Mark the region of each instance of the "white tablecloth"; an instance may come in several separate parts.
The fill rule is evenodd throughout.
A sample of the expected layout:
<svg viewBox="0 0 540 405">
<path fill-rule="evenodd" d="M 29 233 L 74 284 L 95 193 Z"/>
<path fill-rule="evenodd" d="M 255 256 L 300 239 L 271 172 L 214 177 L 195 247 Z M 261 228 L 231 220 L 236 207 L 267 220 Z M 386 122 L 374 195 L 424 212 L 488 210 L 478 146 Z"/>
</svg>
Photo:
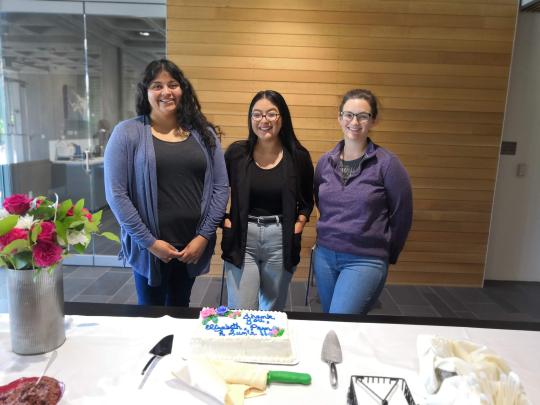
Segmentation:
<svg viewBox="0 0 540 405">
<path fill-rule="evenodd" d="M 285 385 L 275 384 L 268 388 L 267 395 L 246 400 L 247 405 L 270 404 L 331 404 L 346 403 L 346 395 L 351 374 L 405 377 L 417 403 L 422 401 L 424 391 L 418 379 L 418 364 L 416 352 L 416 339 L 419 334 L 435 334 L 454 339 L 467 339 L 487 346 L 505 359 L 521 379 L 531 403 L 540 403 L 540 350 L 540 332 L 452 327 L 292 320 L 289 324 L 299 362 L 296 366 L 270 366 L 270 368 L 311 373 L 312 386 Z M 161 318 L 131 318 L 84 316 L 66 316 L 67 340 L 58 350 L 58 356 L 46 374 L 65 383 L 66 391 L 60 404 L 130 404 L 134 403 L 157 404 L 199 404 L 216 403 L 209 398 L 185 387 L 172 376 L 171 371 L 180 367 L 188 348 L 189 336 L 197 320 L 177 319 L 166 316 Z M 22 376 L 35 376 L 41 373 L 49 355 L 19 356 L 11 351 L 8 315 L 0 314 L 0 386 Z M 330 387 L 328 366 L 320 360 L 321 346 L 326 333 L 333 328 L 339 337 L 343 351 L 343 362 L 337 366 L 340 383 L 337 391 Z M 148 352 L 158 340 L 169 334 L 174 334 L 173 353 L 157 362 L 142 385 L 141 370 L 150 357 Z"/>
</svg>

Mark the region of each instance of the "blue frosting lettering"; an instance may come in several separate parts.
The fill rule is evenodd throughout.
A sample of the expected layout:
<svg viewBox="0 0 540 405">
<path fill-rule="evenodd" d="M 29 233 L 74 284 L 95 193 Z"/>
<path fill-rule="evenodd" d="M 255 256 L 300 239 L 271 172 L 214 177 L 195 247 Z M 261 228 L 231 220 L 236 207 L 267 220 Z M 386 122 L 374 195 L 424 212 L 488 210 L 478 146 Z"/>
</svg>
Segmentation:
<svg viewBox="0 0 540 405">
<path fill-rule="evenodd" d="M 271 320 L 275 320 L 274 316 L 270 314 L 252 314 L 246 313 L 241 317 L 245 322 L 245 326 L 241 326 L 237 321 L 230 323 L 220 324 L 220 322 L 217 324 L 210 322 L 205 325 L 206 330 L 214 332 L 220 336 L 271 336 L 271 332 L 272 328 L 268 326 Z"/>
</svg>

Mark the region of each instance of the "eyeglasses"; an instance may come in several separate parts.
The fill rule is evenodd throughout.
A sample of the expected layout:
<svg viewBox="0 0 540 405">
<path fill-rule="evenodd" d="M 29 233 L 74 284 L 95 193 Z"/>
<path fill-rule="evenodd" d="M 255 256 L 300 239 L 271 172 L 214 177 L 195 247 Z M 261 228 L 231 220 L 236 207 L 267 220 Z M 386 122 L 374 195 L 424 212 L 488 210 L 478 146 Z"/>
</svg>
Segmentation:
<svg viewBox="0 0 540 405">
<path fill-rule="evenodd" d="M 370 120 L 372 116 L 372 114 L 367 112 L 354 113 L 349 111 L 344 111 L 340 112 L 340 115 L 344 121 L 348 122 L 353 121 L 354 117 L 356 117 L 359 122 L 365 122 Z"/>
<path fill-rule="evenodd" d="M 251 114 L 251 118 L 255 121 L 261 121 L 264 117 L 269 121 L 275 121 L 279 118 L 280 114 L 274 111 L 270 111 L 265 114 L 259 111 L 253 111 Z"/>
<path fill-rule="evenodd" d="M 164 84 L 160 82 L 153 82 L 149 85 L 148 89 L 152 91 L 161 91 L 164 87 L 165 86 L 169 88 L 171 90 L 175 90 L 179 88 L 180 84 L 177 82 L 172 82 L 165 84 Z"/>
</svg>

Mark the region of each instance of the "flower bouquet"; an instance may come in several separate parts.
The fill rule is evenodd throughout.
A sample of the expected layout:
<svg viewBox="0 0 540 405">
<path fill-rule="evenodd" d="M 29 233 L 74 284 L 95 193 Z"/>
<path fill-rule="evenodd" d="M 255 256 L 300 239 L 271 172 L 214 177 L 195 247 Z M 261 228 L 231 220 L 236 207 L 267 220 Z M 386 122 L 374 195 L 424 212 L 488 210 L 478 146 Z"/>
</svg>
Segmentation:
<svg viewBox="0 0 540 405">
<path fill-rule="evenodd" d="M 83 253 L 90 243 L 93 233 L 117 242 L 119 237 L 109 232 L 100 233 L 101 211 L 91 214 L 84 206 L 84 200 L 80 200 L 75 204 L 70 200 L 59 203 L 57 197 L 55 202 L 41 196 L 34 198 L 21 194 L 17 194 L 6 198 L 0 211 L 0 267 L 7 268 L 8 301 L 12 348 L 16 354 L 36 354 L 50 351 L 60 346 L 65 340 L 63 279 L 61 262 L 63 258 L 71 252 Z"/>
<path fill-rule="evenodd" d="M 115 234 L 108 232 L 99 233 L 102 211 L 91 214 L 85 207 L 83 198 L 74 204 L 70 199 L 60 203 L 41 196 L 31 198 L 23 194 L 15 194 L 5 199 L 3 203 L 3 209 L 0 209 L 0 267 L 21 270 L 21 269 L 50 270 L 60 263 L 65 256 L 72 251 L 83 253 L 91 241 L 92 234 L 100 235 L 113 241 L 120 242 Z"/>
</svg>

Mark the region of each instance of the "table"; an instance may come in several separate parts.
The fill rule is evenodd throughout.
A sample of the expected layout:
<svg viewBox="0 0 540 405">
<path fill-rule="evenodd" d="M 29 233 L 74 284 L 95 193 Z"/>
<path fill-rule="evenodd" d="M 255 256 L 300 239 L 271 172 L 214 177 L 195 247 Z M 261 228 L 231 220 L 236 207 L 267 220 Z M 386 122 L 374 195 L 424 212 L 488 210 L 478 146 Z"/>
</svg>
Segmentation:
<svg viewBox="0 0 540 405">
<path fill-rule="evenodd" d="M 247 400 L 247 405 L 270 404 L 344 404 L 351 374 L 382 375 L 405 378 L 417 402 L 421 401 L 424 392 L 417 375 L 416 339 L 419 333 L 435 334 L 454 339 L 466 339 L 485 345 L 507 360 L 512 369 L 520 376 L 531 403 L 540 403 L 540 388 L 537 382 L 540 375 L 540 355 L 537 348 L 540 341 L 540 325 L 527 323 L 466 321 L 424 318 L 364 317 L 298 313 L 290 313 L 290 327 L 300 364 L 293 366 L 270 366 L 274 369 L 308 372 L 312 375 L 312 386 L 271 385 L 264 396 Z M 66 341 L 58 350 L 58 357 L 46 374 L 65 382 L 66 392 L 61 404 L 174 404 L 214 404 L 210 398 L 188 389 L 172 376 L 171 371 L 181 367 L 191 332 L 196 323 L 197 309 L 143 307 L 122 305 L 66 303 Z M 19 377 L 40 375 L 49 355 L 19 356 L 10 351 L 8 316 L 3 313 L 0 317 L 0 386 Z M 338 334 L 343 351 L 343 362 L 337 366 L 340 380 L 339 388 L 335 391 L 330 387 L 328 366 L 319 359 L 323 339 L 329 329 L 334 329 Z M 156 362 L 145 381 L 139 373 L 150 357 L 148 351 L 160 338 L 171 333 L 175 334 L 173 353 Z"/>
</svg>

